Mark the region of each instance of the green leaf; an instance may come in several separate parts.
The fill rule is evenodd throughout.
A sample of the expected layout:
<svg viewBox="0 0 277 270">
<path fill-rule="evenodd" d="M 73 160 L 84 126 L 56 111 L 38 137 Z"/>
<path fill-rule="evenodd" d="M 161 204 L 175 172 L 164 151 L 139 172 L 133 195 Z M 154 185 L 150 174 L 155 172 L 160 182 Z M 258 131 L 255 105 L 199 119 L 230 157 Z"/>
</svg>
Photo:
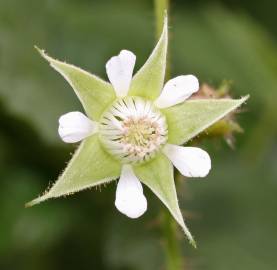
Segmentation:
<svg viewBox="0 0 277 270">
<path fill-rule="evenodd" d="M 192 236 L 184 222 L 178 203 L 177 195 L 175 185 L 173 171 L 173 165 L 162 153 L 155 158 L 147 163 L 137 166 L 133 166 L 134 171 L 137 177 L 154 192 L 154 193 L 164 204 L 169 210 L 172 215 L 184 231 L 190 242 L 194 246 L 196 246 L 195 242 Z"/>
<path fill-rule="evenodd" d="M 165 15 L 163 31 L 159 40 L 155 48 L 150 56 L 146 62 L 141 68 L 135 75 L 131 83 L 130 89 L 128 95 L 133 96 L 139 96 L 143 97 L 147 99 L 154 100 L 158 97 L 160 93 L 164 83 L 165 72 L 166 66 L 167 46 L 168 42 L 168 33 L 167 18 Z"/>
<path fill-rule="evenodd" d="M 121 169 L 121 164 L 104 151 L 101 146 L 97 135 L 94 135 L 83 141 L 71 160 L 63 173 L 52 187 L 45 194 L 30 202 L 25 206 L 31 206 L 37 204 L 50 198 L 58 197 L 71 194 L 81 190 L 85 189 L 111 181 L 119 177 Z"/>
<path fill-rule="evenodd" d="M 83 106 L 88 116 L 95 120 L 99 120 L 99 119 L 106 107 L 114 101 L 116 97 L 113 88 L 110 83 L 106 82 L 94 75 L 75 66 L 54 59 L 47 55 L 44 51 L 37 48 L 39 52 L 50 64 L 56 71 L 60 73 L 71 86 L 75 92 Z"/>
<path fill-rule="evenodd" d="M 194 137 L 201 132 L 225 116 L 230 112 L 234 110 L 247 100 L 248 96 L 238 99 L 210 99 L 190 100 L 180 104 L 162 110 L 165 115 L 167 119 L 168 129 L 168 143 L 179 145 L 183 144 Z"/>
</svg>

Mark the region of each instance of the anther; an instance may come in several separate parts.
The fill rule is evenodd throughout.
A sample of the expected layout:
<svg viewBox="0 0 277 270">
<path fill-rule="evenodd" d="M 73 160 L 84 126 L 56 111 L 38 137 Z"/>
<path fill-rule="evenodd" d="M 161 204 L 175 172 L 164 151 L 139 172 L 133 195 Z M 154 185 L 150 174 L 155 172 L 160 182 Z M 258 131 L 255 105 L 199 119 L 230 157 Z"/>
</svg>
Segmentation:
<svg viewBox="0 0 277 270">
<path fill-rule="evenodd" d="M 128 97 L 123 99 L 118 100 L 104 113 L 100 122 L 100 137 L 103 144 L 107 151 L 111 153 L 123 163 L 138 163 L 146 161 L 154 157 L 157 152 L 167 140 L 167 128 L 166 119 L 159 110 L 154 107 L 150 101 L 147 101 L 137 97 Z"/>
</svg>

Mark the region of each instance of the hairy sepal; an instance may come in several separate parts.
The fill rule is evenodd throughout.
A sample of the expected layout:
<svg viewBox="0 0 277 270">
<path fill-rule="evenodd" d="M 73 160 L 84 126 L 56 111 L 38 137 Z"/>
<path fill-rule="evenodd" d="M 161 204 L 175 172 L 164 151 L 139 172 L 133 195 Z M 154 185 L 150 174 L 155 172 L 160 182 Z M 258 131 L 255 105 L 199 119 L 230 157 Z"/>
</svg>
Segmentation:
<svg viewBox="0 0 277 270">
<path fill-rule="evenodd" d="M 240 99 L 210 99 L 188 100 L 181 104 L 176 105 L 163 110 L 162 111 L 166 117 L 168 126 L 168 143 L 174 144 L 181 145 L 183 144 L 197 135 L 219 120 L 226 116 L 227 114 L 236 109 L 241 105 L 247 100 L 249 96 L 247 96 Z"/>
<path fill-rule="evenodd" d="M 55 70 L 63 76 L 73 89 L 79 99 L 85 110 L 87 115 L 94 120 L 98 120 L 107 106 L 109 106 L 116 98 L 114 90 L 110 83 L 106 82 L 98 77 L 82 69 L 70 64 L 54 59 L 45 53 L 45 51 L 40 49 L 36 47 L 42 57 L 46 59 Z"/>
<path fill-rule="evenodd" d="M 82 142 L 65 170 L 52 187 L 41 196 L 26 204 L 26 206 L 32 206 L 48 199 L 63 196 L 69 195 L 82 190 L 106 183 L 116 179 L 120 176 L 121 168 L 121 164 L 115 160 L 102 148 L 97 135 L 93 135 Z"/>
<path fill-rule="evenodd" d="M 168 209 L 174 218 L 177 222 L 182 228 L 190 242 L 195 248 L 196 244 L 190 232 L 185 223 L 180 209 L 178 204 L 178 200 L 175 185 L 173 171 L 173 166 L 166 156 L 160 154 L 152 160 L 142 165 L 134 166 L 134 171 L 137 177 L 154 192 L 154 193 L 164 204 Z"/>
</svg>

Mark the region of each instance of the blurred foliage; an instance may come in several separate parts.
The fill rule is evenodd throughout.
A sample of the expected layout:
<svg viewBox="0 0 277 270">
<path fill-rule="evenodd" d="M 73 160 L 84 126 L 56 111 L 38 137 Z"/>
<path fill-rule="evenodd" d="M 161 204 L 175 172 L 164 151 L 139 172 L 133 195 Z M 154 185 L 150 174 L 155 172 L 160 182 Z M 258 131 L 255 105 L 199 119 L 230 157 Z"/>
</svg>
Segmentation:
<svg viewBox="0 0 277 270">
<path fill-rule="evenodd" d="M 133 1 L 47 0 L 43 1 L 29 0 L 0 0 L 0 111 L 1 117 L 0 140 L 0 175 L 1 179 L 0 200 L 0 270 L 67 269 L 87 269 L 144 270 L 163 269 L 164 261 L 162 236 L 159 230 L 159 210 L 161 205 L 147 189 L 150 210 L 138 221 L 128 220 L 115 210 L 114 203 L 115 183 L 101 188 L 101 192 L 94 190 L 82 192 L 66 199 L 53 200 L 30 209 L 24 209 L 24 204 L 40 192 L 60 173 L 74 148 L 60 143 L 57 134 L 57 119 L 63 113 L 81 108 L 72 90 L 39 56 L 33 48 L 35 44 L 45 49 L 58 58 L 80 66 L 106 79 L 104 63 L 122 48 L 130 49 L 137 54 L 137 69 L 145 60 L 154 45 L 154 17 L 152 1 Z M 202 142 L 212 156 L 213 169 L 207 180 L 180 180 L 180 202 L 188 223 L 199 245 L 195 251 L 183 240 L 185 261 L 189 269 L 221 270 L 236 269 L 276 269 L 277 261 L 275 248 L 277 220 L 276 211 L 277 173 L 276 165 L 277 77 L 276 17 L 274 10 L 275 1 L 235 1 L 225 0 L 220 3 L 212 1 L 173 1 L 170 20 L 171 42 L 171 60 L 172 76 L 186 72 L 195 74 L 204 82 L 217 86 L 225 79 L 233 81 L 232 95 L 236 97 L 250 93 L 251 98 L 244 110 L 238 117 L 240 124 L 245 131 L 243 135 L 237 135 L 236 151 L 232 151 L 223 143 L 223 139 L 209 139 Z"/>
</svg>

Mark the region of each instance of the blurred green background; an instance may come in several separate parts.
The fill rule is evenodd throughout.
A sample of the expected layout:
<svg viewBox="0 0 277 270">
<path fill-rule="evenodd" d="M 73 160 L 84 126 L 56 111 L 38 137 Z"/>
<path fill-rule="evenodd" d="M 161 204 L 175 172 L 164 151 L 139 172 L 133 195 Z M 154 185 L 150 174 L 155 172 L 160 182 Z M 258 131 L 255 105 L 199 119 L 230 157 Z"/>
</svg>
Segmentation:
<svg viewBox="0 0 277 270">
<path fill-rule="evenodd" d="M 136 69 L 143 64 L 155 44 L 155 21 L 152 1 L 64 0 L 0 0 L 0 226 L 0 270 L 112 269 L 117 270 L 142 270 L 164 269 L 163 239 L 159 227 L 160 202 L 146 189 L 150 209 L 143 217 L 136 221 L 125 218 L 114 208 L 115 182 L 104 188 L 85 191 L 64 199 L 53 200 L 29 209 L 24 209 L 24 203 L 34 198 L 56 179 L 76 146 L 63 145 L 57 135 L 57 119 L 61 114 L 82 108 L 70 87 L 34 50 L 34 45 L 44 48 L 53 56 L 82 67 L 106 79 L 104 66 L 107 60 L 124 48 L 133 51 L 137 56 Z M 198 243 L 198 249 L 194 250 L 180 234 L 186 267 L 194 270 L 277 269 L 276 245 L 277 241 L 277 140 L 277 51 L 276 40 L 277 34 L 276 1 L 230 1 L 181 1 L 173 0 L 171 4 L 170 29 L 171 67 L 172 76 L 189 73 L 195 74 L 202 81 L 217 87 L 224 78 L 233 81 L 232 95 L 236 98 L 249 93 L 251 98 L 237 119 L 246 132 L 236 136 L 236 149 L 231 151 L 222 138 L 203 141 L 202 147 L 208 150 L 212 158 L 213 168 L 206 180 L 183 180 L 178 191 L 181 205 L 188 224 Z"/>
</svg>

